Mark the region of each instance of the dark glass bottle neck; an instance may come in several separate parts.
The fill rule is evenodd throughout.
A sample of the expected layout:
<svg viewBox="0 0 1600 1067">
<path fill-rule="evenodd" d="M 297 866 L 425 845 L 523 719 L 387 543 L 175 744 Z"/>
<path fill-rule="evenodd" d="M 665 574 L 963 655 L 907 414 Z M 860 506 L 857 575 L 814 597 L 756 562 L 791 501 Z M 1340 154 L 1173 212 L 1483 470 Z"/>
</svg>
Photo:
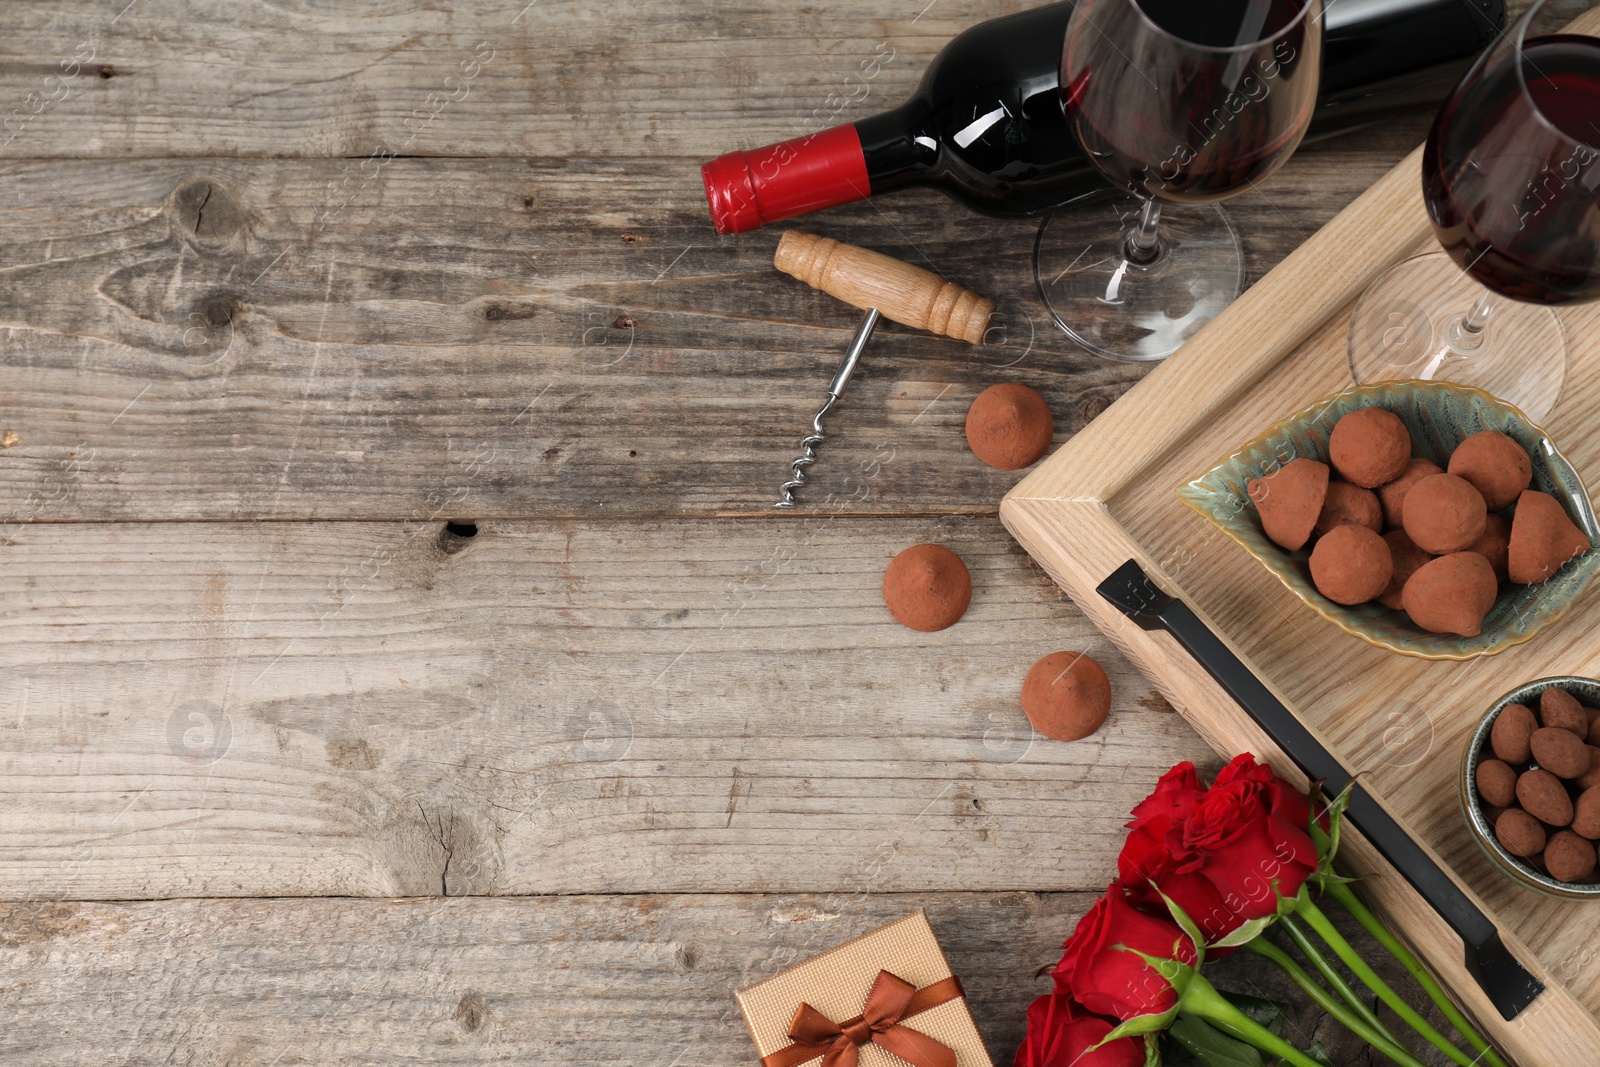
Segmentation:
<svg viewBox="0 0 1600 1067">
<path fill-rule="evenodd" d="M 919 98 L 913 98 L 901 106 L 855 123 L 873 195 L 926 180 L 936 169 L 940 155 L 940 146 L 929 106 Z"/>
</svg>

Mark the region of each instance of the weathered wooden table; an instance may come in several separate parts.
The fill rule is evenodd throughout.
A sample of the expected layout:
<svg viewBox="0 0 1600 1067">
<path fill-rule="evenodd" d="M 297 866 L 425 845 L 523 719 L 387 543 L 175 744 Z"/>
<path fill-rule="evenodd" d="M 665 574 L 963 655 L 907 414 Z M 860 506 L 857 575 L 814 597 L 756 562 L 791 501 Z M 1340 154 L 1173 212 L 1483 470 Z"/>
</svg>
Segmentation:
<svg viewBox="0 0 1600 1067">
<path fill-rule="evenodd" d="M 1002 532 L 994 509 L 1015 476 L 987 469 L 965 450 L 961 424 L 972 396 L 995 381 L 1024 381 L 1047 396 L 1063 440 L 1115 399 L 1141 372 L 1086 356 L 1049 325 L 1029 281 L 1032 226 L 970 216 L 933 192 L 912 192 L 819 215 L 808 228 L 915 260 L 1001 302 L 994 342 L 975 349 L 884 324 L 836 417 L 804 507 L 778 514 L 768 506 L 857 314 L 769 269 L 777 232 L 717 238 L 699 190 L 700 160 L 860 116 L 899 100 L 943 42 L 968 24 L 1023 6 L 1000 0 L 825 5 L 687 0 L 343 5 L 310 1 L 74 0 L 4 6 L 0 207 L 0 897 L 0 1060 L 7 1064 L 751 1063 L 730 991 L 918 905 L 928 906 L 998 1061 L 1009 1060 L 1040 967 L 1108 879 L 1126 811 L 1173 761 L 1219 762 Z M 1427 124 L 1420 116 L 1305 148 L 1264 190 L 1234 203 L 1253 281 L 1412 147 Z M 1116 713 L 1100 734 L 1070 746 L 1031 737 L 1016 698 L 1031 661 L 1063 646 L 1091 651 L 1113 674 Z M 880 573 L 896 550 L 925 539 L 951 544 L 971 565 L 977 590 L 966 620 L 939 635 L 902 630 L 880 605 Z"/>
</svg>

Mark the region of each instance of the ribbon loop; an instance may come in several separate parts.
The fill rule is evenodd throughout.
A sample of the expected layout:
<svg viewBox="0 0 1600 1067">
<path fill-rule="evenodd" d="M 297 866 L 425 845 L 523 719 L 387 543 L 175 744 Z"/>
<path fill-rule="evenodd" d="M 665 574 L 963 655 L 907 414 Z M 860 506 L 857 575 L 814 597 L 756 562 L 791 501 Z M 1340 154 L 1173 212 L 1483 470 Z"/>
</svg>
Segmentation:
<svg viewBox="0 0 1600 1067">
<path fill-rule="evenodd" d="M 921 989 L 886 970 L 880 970 L 866 996 L 862 1014 L 838 1024 L 804 1001 L 797 1008 L 788 1033 L 794 1043 L 762 1059 L 764 1067 L 797 1067 L 821 1055 L 824 1067 L 858 1067 L 860 1046 L 872 1043 L 914 1067 L 958 1067 L 954 1050 L 927 1035 L 902 1024 L 901 1020 L 963 996 L 959 980 L 952 976 Z"/>
</svg>

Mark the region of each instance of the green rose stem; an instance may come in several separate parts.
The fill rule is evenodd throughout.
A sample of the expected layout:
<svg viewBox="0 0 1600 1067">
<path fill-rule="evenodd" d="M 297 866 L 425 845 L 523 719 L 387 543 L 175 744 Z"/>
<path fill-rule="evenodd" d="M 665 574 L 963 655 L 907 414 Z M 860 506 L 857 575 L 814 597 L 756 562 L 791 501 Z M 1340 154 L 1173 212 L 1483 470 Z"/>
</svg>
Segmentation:
<svg viewBox="0 0 1600 1067">
<path fill-rule="evenodd" d="M 1461 1067 L 1477 1067 L 1481 1061 L 1469 1058 L 1427 1022 L 1366 963 L 1313 902 L 1306 898 L 1298 902 L 1296 914 L 1302 917 L 1351 971 L 1408 1024 L 1429 1042 Z"/>
<path fill-rule="evenodd" d="M 1322 1067 L 1317 1062 L 1270 1030 L 1251 1019 L 1222 995 L 1196 970 L 1179 998 L 1179 1011 L 1206 1020 L 1232 1033 L 1263 1051 L 1279 1058 L 1283 1064 L 1292 1067 Z"/>
<path fill-rule="evenodd" d="M 1285 952 L 1261 936 L 1245 944 L 1243 949 L 1274 963 L 1322 1008 L 1376 1050 L 1401 1067 L 1425 1067 L 1425 1065 L 1397 1043 L 1380 1025 L 1375 1027 L 1369 1024 L 1348 1006 L 1320 985 Z"/>
<path fill-rule="evenodd" d="M 1329 878 L 1323 889 L 1342 905 L 1370 933 L 1394 955 L 1423 988 L 1445 1016 L 1480 1055 L 1481 1062 L 1489 1067 L 1508 1067 L 1503 1060 L 1463 1015 L 1418 959 L 1359 899 L 1347 884 Z"/>
<path fill-rule="evenodd" d="M 1384 1035 L 1392 1041 L 1396 1040 L 1393 1035 L 1319 949 L 1309 936 L 1291 916 L 1286 915 L 1279 918 L 1279 925 L 1328 984 L 1368 1025 Z"/>
</svg>

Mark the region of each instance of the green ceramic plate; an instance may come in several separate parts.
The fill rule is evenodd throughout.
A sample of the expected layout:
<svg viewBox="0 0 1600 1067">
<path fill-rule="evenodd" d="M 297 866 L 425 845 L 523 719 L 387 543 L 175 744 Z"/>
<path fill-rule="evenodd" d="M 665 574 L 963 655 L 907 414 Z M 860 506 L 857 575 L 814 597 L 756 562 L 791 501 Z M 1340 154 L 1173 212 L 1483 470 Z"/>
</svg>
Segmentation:
<svg viewBox="0 0 1600 1067">
<path fill-rule="evenodd" d="M 1423 658 L 1461 660 L 1498 652 L 1528 640 L 1567 611 L 1600 568 L 1600 550 L 1592 549 L 1569 562 L 1552 578 L 1536 586 L 1506 585 L 1477 637 L 1431 634 L 1415 626 L 1404 613 L 1373 603 L 1352 607 L 1336 604 L 1315 591 L 1308 571 L 1309 549 L 1289 553 L 1266 538 L 1247 490 L 1249 479 L 1269 474 L 1291 460 L 1302 457 L 1327 462 L 1327 442 L 1334 425 L 1344 414 L 1363 407 L 1380 406 L 1400 415 L 1413 438 L 1414 452 L 1443 466 L 1455 445 L 1482 430 L 1501 430 L 1525 446 L 1533 461 L 1533 487 L 1556 497 L 1593 544 L 1600 544 L 1600 526 L 1581 480 L 1544 431 L 1511 406 L 1480 390 L 1443 381 L 1395 381 L 1357 387 L 1319 402 L 1277 424 L 1195 480 L 1177 489 L 1178 496 L 1244 547 L 1311 608 L 1343 630 L 1388 650 Z"/>
</svg>

